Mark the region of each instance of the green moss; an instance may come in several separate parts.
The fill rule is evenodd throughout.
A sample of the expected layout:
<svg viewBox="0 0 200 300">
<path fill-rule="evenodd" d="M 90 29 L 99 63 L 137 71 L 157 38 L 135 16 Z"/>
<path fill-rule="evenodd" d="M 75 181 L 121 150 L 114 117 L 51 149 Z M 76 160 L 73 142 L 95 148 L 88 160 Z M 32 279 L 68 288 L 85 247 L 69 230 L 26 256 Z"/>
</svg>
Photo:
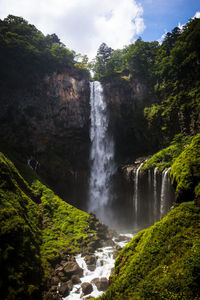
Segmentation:
<svg viewBox="0 0 200 300">
<path fill-rule="evenodd" d="M 6 300 L 17 299 L 41 299 L 41 292 L 44 288 L 46 281 L 49 279 L 51 270 L 61 259 L 65 259 L 69 255 L 73 255 L 79 252 L 81 248 L 87 247 L 89 242 L 96 239 L 96 231 L 92 229 L 94 220 L 90 215 L 75 208 L 62 200 L 38 180 L 31 178 L 32 185 L 30 186 L 19 173 L 12 162 L 0 153 L 0 243 L 0 267 L 1 271 L 0 280 L 1 297 Z"/>
<path fill-rule="evenodd" d="M 163 149 L 155 154 L 149 159 L 145 162 L 142 168 L 144 170 L 145 170 L 157 167 L 160 172 L 161 172 L 165 169 L 171 167 L 176 158 L 178 157 L 191 140 L 191 137 L 185 137 L 181 134 L 177 134 L 174 138 L 169 147 Z"/>
<path fill-rule="evenodd" d="M 174 162 L 171 169 L 171 178 L 172 182 L 176 187 L 176 192 L 181 195 L 181 194 L 186 193 L 194 193 L 194 189 L 197 195 L 198 195 L 199 191 L 200 175 L 200 134 L 199 134 L 193 138 L 191 142 L 179 156 Z"/>
<path fill-rule="evenodd" d="M 40 214 L 38 210 L 37 205 L 29 196 L 33 195 L 27 184 L 20 175 L 13 164 L 0 152 L 0 213 L 0 233 L 1 257 L 0 261 L 1 277 L 1 295 L 2 299 L 24 299 L 28 294 L 37 299 L 39 296 L 40 283 L 42 275 L 40 251 L 41 236 L 40 225 Z"/>
<path fill-rule="evenodd" d="M 193 202 L 184 203 L 171 211 L 168 215 L 151 227 L 138 233 L 128 245 L 122 249 L 115 263 L 115 271 L 111 278 L 111 285 L 103 296 L 99 298 L 107 300 L 112 299 L 199 299 L 200 295 L 200 291 L 198 283 L 200 267 L 200 245 L 199 238 L 200 230 L 199 226 L 200 222 L 200 209 L 194 206 Z"/>
</svg>

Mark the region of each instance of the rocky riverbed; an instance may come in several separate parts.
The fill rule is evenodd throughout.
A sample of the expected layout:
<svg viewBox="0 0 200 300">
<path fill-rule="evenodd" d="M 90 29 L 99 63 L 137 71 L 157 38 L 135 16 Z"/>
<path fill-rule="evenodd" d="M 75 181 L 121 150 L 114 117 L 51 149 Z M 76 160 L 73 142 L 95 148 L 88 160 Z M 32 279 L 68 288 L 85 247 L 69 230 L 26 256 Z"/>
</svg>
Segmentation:
<svg viewBox="0 0 200 300">
<path fill-rule="evenodd" d="M 125 235 L 120 235 L 116 237 L 109 241 L 109 245 L 102 247 L 98 248 L 93 254 L 84 256 L 80 254 L 75 257 L 75 260 L 71 270 L 73 274 L 70 279 L 65 283 L 60 283 L 58 286 L 58 291 L 63 294 L 63 299 L 66 300 L 91 299 L 90 298 L 99 296 L 106 290 L 109 285 L 109 277 L 111 273 L 114 266 L 114 262 L 119 250 L 131 239 L 132 235 L 130 233 Z"/>
</svg>

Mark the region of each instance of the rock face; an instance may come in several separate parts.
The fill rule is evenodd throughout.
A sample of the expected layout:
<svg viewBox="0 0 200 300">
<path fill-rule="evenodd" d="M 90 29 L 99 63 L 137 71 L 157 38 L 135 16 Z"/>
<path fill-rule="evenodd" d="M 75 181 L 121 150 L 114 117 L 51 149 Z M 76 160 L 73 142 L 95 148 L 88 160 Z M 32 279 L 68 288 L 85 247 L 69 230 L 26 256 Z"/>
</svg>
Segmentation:
<svg viewBox="0 0 200 300">
<path fill-rule="evenodd" d="M 128 160 L 132 160 L 139 156 L 143 153 L 148 152 L 149 144 L 147 132 L 145 130 L 147 129 L 147 125 L 143 115 L 143 110 L 145 106 L 150 105 L 154 100 L 155 102 L 154 96 L 150 88 L 143 84 L 142 82 L 135 78 L 129 81 L 123 79 L 113 80 L 112 82 L 104 84 L 104 88 L 105 98 L 108 104 L 110 115 L 110 122 L 109 126 L 111 131 L 114 136 L 115 144 L 115 148 L 116 158 L 119 162 L 123 161 L 124 157 Z"/>
<path fill-rule="evenodd" d="M 0 86 L 1 99 L 0 122 L 1 128 L 0 139 L 23 154 L 24 157 L 32 168 L 36 169 L 40 175 L 56 192 L 64 197 L 71 192 L 66 189 L 66 184 L 81 179 L 79 186 L 83 185 L 86 180 L 86 174 L 88 167 L 88 162 L 90 142 L 89 135 L 90 119 L 89 121 L 90 110 L 89 97 L 90 93 L 89 84 L 89 78 L 87 73 L 74 68 L 60 73 L 47 74 L 43 80 L 26 87 L 26 89 L 20 90 L 21 89 L 13 90 Z"/>
</svg>

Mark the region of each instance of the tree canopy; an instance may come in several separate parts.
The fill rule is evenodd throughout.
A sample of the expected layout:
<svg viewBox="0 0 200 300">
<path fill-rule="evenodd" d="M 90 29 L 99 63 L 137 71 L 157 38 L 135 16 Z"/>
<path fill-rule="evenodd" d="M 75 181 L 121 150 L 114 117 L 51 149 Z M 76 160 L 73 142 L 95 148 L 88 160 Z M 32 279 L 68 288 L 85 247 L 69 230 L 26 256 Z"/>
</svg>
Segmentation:
<svg viewBox="0 0 200 300">
<path fill-rule="evenodd" d="M 70 50 L 62 43 L 55 33 L 47 36 L 43 35 L 35 26 L 28 23 L 27 21 L 20 17 L 10 15 L 3 20 L 0 20 L 0 63 L 1 67 L 0 78 L 0 82 L 6 82 L 13 86 L 17 87 L 32 81 L 39 76 L 47 72 L 73 67 L 74 63 L 75 52 Z"/>
</svg>

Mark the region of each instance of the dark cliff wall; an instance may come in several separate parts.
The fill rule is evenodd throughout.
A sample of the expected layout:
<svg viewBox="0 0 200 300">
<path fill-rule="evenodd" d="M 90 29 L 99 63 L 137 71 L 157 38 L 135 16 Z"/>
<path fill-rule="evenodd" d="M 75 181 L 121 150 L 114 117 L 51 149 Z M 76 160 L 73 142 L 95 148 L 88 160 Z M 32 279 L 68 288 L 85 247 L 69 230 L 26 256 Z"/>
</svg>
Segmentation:
<svg viewBox="0 0 200 300">
<path fill-rule="evenodd" d="M 0 136 L 1 142 L 5 143 L 12 147 L 23 155 L 25 160 L 34 168 L 37 166 L 37 160 L 39 163 L 37 171 L 47 184 L 54 188 L 56 192 L 60 194 L 64 197 L 70 194 L 69 188 L 72 184 L 66 185 L 80 177 L 83 182 L 85 172 L 87 174 L 90 142 L 89 137 L 89 129 L 90 123 L 89 116 L 90 112 L 89 95 L 90 94 L 88 73 L 74 68 L 58 73 L 55 72 L 47 75 L 41 80 L 22 89 L 7 89 L 5 86 L 0 88 L 1 96 L 0 101 L 1 105 L 0 116 L 0 121 L 1 127 Z"/>
<path fill-rule="evenodd" d="M 128 81 L 122 78 L 118 78 L 117 80 L 113 80 L 112 82 L 103 84 L 104 88 L 105 98 L 108 104 L 110 115 L 110 128 L 114 136 L 115 142 L 115 148 L 116 158 L 118 162 L 133 161 L 137 157 L 151 151 L 153 146 L 150 144 L 148 133 L 148 124 L 144 117 L 144 107 L 155 101 L 155 97 L 151 89 L 136 78 L 132 79 Z"/>
</svg>

